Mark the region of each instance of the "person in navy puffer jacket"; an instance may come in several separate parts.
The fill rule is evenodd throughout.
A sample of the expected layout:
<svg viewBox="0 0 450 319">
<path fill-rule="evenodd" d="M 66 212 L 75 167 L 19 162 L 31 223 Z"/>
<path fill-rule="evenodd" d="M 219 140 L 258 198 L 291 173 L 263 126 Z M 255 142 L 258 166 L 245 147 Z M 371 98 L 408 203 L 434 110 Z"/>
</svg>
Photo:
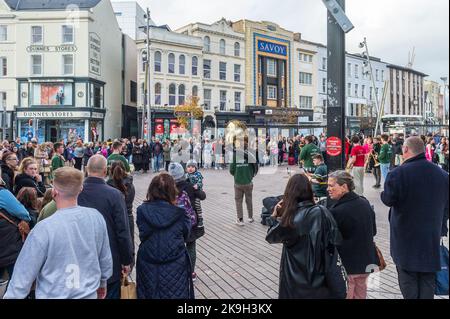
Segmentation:
<svg viewBox="0 0 450 319">
<path fill-rule="evenodd" d="M 194 299 L 194 293 L 190 260 L 185 244 L 191 228 L 191 221 L 185 210 L 176 206 L 177 188 L 174 179 L 166 173 L 162 173 L 153 179 L 148 190 L 147 199 L 137 210 L 137 223 L 141 243 L 137 255 L 136 272 L 137 295 L 138 299 Z"/>
</svg>

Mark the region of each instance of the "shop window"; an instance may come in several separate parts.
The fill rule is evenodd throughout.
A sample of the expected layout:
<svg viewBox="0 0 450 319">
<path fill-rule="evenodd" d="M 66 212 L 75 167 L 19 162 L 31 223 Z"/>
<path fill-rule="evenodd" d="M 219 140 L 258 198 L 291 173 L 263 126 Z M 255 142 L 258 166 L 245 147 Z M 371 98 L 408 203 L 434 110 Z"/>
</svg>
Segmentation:
<svg viewBox="0 0 450 319">
<path fill-rule="evenodd" d="M 73 93 L 73 83 L 33 83 L 32 90 L 33 91 L 32 102 L 33 105 L 49 105 L 47 106 L 56 105 L 73 105 L 72 97 Z"/>
<path fill-rule="evenodd" d="M 96 108 L 101 108 L 102 106 L 102 100 L 101 87 L 99 86 L 94 86 L 94 100 L 93 107 Z"/>
</svg>

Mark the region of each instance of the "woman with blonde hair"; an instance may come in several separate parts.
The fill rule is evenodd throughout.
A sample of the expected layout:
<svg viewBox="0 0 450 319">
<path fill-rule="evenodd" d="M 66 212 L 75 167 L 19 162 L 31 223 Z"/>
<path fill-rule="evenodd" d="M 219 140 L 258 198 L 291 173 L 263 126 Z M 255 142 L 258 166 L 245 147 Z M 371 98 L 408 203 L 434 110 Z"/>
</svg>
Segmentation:
<svg viewBox="0 0 450 319">
<path fill-rule="evenodd" d="M 37 164 L 35 159 L 31 158 L 25 158 L 22 162 L 19 168 L 19 175 L 16 176 L 15 181 L 15 185 L 14 194 L 18 194 L 20 190 L 24 187 L 31 187 L 36 189 L 38 197 L 43 197 L 46 191 L 45 185 L 43 184 L 42 177 L 39 173 Z"/>
</svg>

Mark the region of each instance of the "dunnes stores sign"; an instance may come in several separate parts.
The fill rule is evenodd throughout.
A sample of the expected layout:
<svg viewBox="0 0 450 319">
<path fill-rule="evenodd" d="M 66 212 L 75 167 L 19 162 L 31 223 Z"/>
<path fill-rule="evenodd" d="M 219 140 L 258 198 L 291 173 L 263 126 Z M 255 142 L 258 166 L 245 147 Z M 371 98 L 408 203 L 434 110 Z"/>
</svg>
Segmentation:
<svg viewBox="0 0 450 319">
<path fill-rule="evenodd" d="M 34 118 L 38 119 L 57 118 L 55 119 L 66 118 L 91 118 L 91 112 L 75 111 L 18 111 L 17 114 L 17 118 L 23 118 L 30 119 Z"/>
<path fill-rule="evenodd" d="M 278 55 L 283 56 L 287 56 L 287 46 L 261 40 L 258 40 L 258 51 Z"/>
<path fill-rule="evenodd" d="M 74 45 L 57 45 L 53 46 L 39 45 L 31 45 L 33 46 L 29 46 L 26 48 L 27 52 L 34 53 L 58 52 L 76 52 L 78 48 Z"/>
</svg>

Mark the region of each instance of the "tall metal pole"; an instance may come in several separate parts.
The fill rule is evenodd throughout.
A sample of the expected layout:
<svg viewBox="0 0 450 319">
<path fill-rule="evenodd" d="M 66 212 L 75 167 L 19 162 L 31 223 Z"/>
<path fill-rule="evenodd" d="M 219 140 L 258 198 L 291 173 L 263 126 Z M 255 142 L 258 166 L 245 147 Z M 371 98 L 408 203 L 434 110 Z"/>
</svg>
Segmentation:
<svg viewBox="0 0 450 319">
<path fill-rule="evenodd" d="M 327 120 L 327 137 L 336 137 L 342 141 L 342 153 L 338 156 L 328 156 L 328 167 L 330 172 L 332 171 L 344 169 L 345 165 L 345 125 L 346 107 L 345 84 L 346 80 L 345 65 L 345 34 L 329 10 L 327 19 L 328 23 L 327 40 L 328 60 L 327 64 L 328 80 L 328 97 Z M 344 11 L 345 9 L 345 0 L 336 0 Z"/>
<path fill-rule="evenodd" d="M 150 78 L 151 80 L 150 74 L 151 76 L 150 67 L 151 56 L 150 51 L 150 37 L 149 33 L 150 21 L 150 12 L 149 8 L 147 8 L 146 17 L 146 22 L 147 26 L 146 30 L 147 35 L 146 39 L 147 51 L 147 65 L 146 72 L 148 72 L 147 91 L 147 124 L 148 122 L 147 129 L 147 140 L 150 144 L 151 141 L 152 131 L 152 126 L 151 105 L 151 94 L 150 96 L 151 90 L 151 83 Z"/>
<path fill-rule="evenodd" d="M 446 105 L 446 99 L 447 83 L 448 79 L 447 77 L 443 77 L 440 79 L 444 82 L 443 93 L 443 119 L 444 135 L 448 135 L 448 133 L 446 131 L 446 127 L 448 124 L 447 125 L 446 110 L 447 106 Z"/>
</svg>

